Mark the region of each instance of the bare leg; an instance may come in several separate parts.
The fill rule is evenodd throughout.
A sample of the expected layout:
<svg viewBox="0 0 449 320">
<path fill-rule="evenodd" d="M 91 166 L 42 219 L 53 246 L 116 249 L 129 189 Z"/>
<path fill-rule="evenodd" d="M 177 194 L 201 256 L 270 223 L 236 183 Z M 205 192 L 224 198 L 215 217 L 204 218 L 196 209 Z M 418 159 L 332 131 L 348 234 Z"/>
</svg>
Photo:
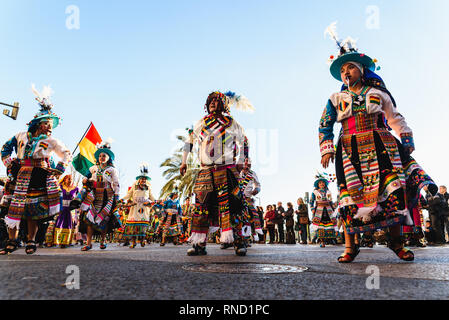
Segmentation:
<svg viewBox="0 0 449 320">
<path fill-rule="evenodd" d="M 38 226 L 37 221 L 34 221 L 30 218 L 27 219 L 28 233 L 27 240 L 30 241 L 35 241 L 35 238 L 38 230 Z"/>
<path fill-rule="evenodd" d="M 86 245 L 90 247 L 92 244 L 92 238 L 94 231 L 92 227 L 91 226 L 87 226 L 87 238 Z"/>
<path fill-rule="evenodd" d="M 351 255 L 354 251 L 354 247 L 356 243 L 355 238 L 356 235 L 351 235 L 346 232 L 346 230 L 344 230 L 345 240 L 345 249 L 344 253 L 346 254 L 351 253 Z"/>
</svg>

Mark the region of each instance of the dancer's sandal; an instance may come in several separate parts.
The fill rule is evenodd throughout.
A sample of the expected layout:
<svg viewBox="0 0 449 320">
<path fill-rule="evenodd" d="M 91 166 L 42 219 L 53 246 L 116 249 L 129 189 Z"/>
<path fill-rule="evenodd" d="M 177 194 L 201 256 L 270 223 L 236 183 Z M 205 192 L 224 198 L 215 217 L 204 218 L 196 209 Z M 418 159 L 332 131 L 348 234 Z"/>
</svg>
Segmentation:
<svg viewBox="0 0 449 320">
<path fill-rule="evenodd" d="M 92 245 L 88 246 L 90 245 L 86 245 L 80 250 L 83 251 L 88 251 L 92 249 Z"/>
<path fill-rule="evenodd" d="M 406 261 L 414 261 L 414 254 L 410 249 L 403 246 L 403 238 L 401 237 L 396 237 L 394 238 L 390 238 L 388 241 L 387 247 L 395 253 L 401 260 Z M 393 248 L 396 246 L 394 245 L 398 245 L 402 246 L 398 248 Z"/>
<path fill-rule="evenodd" d="M 0 250 L 0 255 L 6 255 L 11 253 L 15 251 L 16 251 L 18 246 L 16 241 L 12 240 L 9 240 L 6 245 L 4 249 Z"/>
<path fill-rule="evenodd" d="M 141 247 L 145 247 L 145 242 L 141 241 L 143 242 L 140 243 Z"/>
<path fill-rule="evenodd" d="M 103 250 L 107 248 L 107 245 L 103 243 L 100 244 L 100 249 Z"/>
<path fill-rule="evenodd" d="M 360 250 L 359 245 L 355 245 L 354 247 L 345 247 L 354 251 L 351 253 L 344 253 L 337 259 L 339 263 L 350 263 L 354 261 L 354 260 L 360 252 Z"/>
<path fill-rule="evenodd" d="M 26 254 L 30 254 L 28 255 L 34 254 L 37 250 L 36 242 L 32 240 L 26 242 L 25 250 Z"/>
<path fill-rule="evenodd" d="M 390 248 L 401 260 L 406 261 L 413 261 L 414 259 L 414 253 L 409 249 L 405 247 L 400 248 L 394 249 Z"/>
</svg>

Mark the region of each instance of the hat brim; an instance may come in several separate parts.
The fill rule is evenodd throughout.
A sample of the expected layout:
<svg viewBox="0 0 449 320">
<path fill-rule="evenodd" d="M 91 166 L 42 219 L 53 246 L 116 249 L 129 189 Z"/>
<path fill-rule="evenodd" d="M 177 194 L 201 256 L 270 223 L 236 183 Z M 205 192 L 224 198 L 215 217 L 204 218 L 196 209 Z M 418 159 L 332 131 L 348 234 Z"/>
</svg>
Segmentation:
<svg viewBox="0 0 449 320">
<path fill-rule="evenodd" d="M 59 126 L 60 122 L 60 118 L 56 116 L 50 116 L 46 115 L 48 116 L 42 116 L 35 118 L 30 122 L 30 126 L 37 124 L 45 120 L 52 119 L 53 121 L 53 129 L 54 129 Z"/>
<path fill-rule="evenodd" d="M 326 187 L 327 187 L 329 183 L 326 179 L 322 178 L 324 179 L 319 179 L 315 181 L 314 186 L 316 188 L 320 187 L 319 186 L 319 182 L 321 181 L 325 183 Z"/>
<path fill-rule="evenodd" d="M 151 181 L 151 178 L 147 176 L 141 175 L 139 176 L 137 176 L 136 179 L 137 180 L 141 179 L 139 178 L 144 178 L 148 180 L 149 181 Z"/>
<path fill-rule="evenodd" d="M 111 161 L 114 161 L 115 157 L 114 153 L 109 149 L 98 149 L 95 153 L 94 155 L 97 161 L 99 160 L 99 157 L 101 153 L 105 153 L 109 156 Z"/>
<path fill-rule="evenodd" d="M 359 63 L 369 70 L 374 71 L 375 69 L 375 64 L 373 60 L 367 55 L 356 52 L 349 52 L 339 57 L 332 63 L 330 67 L 330 71 L 333 77 L 339 81 L 343 82 L 341 78 L 341 74 L 340 70 L 343 65 L 349 62 L 355 62 Z"/>
</svg>

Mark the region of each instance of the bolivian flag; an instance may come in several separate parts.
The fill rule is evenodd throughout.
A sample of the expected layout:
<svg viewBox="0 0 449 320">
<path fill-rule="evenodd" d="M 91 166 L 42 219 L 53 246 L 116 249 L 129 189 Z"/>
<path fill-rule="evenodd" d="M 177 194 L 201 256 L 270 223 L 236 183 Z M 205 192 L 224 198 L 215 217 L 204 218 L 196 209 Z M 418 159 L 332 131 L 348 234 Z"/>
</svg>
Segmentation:
<svg viewBox="0 0 449 320">
<path fill-rule="evenodd" d="M 89 168 L 96 164 L 96 160 L 94 155 L 97 150 L 96 145 L 102 142 L 102 140 L 99 134 L 93 124 L 92 122 L 88 128 L 84 136 L 78 145 L 80 150 L 79 154 L 73 159 L 72 163 L 74 168 L 85 177 L 89 174 Z"/>
</svg>

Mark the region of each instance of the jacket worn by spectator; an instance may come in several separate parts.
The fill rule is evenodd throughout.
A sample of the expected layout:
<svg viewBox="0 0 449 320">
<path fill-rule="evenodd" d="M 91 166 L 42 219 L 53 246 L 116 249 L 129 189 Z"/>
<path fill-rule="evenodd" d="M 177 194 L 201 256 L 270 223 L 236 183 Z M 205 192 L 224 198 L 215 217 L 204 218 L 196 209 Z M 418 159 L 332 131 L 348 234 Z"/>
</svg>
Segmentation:
<svg viewBox="0 0 449 320">
<path fill-rule="evenodd" d="M 276 218 L 275 223 L 278 224 L 283 224 L 284 222 L 284 218 L 283 213 L 285 213 L 285 209 L 281 206 L 276 208 Z"/>
</svg>

